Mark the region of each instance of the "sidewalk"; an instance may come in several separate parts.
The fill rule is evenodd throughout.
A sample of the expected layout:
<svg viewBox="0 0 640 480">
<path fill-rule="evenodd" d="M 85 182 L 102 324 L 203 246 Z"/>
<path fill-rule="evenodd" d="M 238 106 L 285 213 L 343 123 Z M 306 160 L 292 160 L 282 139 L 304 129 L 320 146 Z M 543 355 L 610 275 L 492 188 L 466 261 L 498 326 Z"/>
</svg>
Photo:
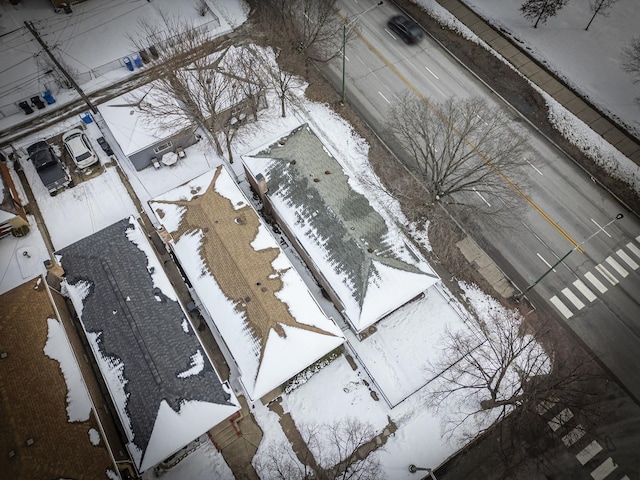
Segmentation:
<svg viewBox="0 0 640 480">
<path fill-rule="evenodd" d="M 577 95 L 568 87 L 524 51 L 513 44 L 511 40 L 504 36 L 481 18 L 459 0 L 436 0 L 440 5 L 446 9 L 475 34 L 509 62 L 528 79 L 550 95 L 602 137 L 636 164 L 640 164 L 640 139 L 635 138 L 608 118 L 600 113 L 593 106 Z"/>
</svg>

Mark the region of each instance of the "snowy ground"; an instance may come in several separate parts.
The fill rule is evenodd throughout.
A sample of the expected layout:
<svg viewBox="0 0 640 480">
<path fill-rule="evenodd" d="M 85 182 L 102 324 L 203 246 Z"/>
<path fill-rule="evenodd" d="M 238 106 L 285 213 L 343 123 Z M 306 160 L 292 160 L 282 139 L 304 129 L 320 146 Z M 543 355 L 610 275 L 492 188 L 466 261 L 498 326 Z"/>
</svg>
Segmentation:
<svg viewBox="0 0 640 480">
<path fill-rule="evenodd" d="M 212 11 L 216 12 L 218 22 L 211 13 L 201 17 L 196 10 L 198 0 L 184 0 L 177 2 L 170 0 L 130 0 L 111 0 L 106 2 L 84 2 L 72 5 L 73 14 L 55 13 L 50 2 L 22 2 L 15 6 L 7 2 L 0 3 L 0 63 L 2 67 L 0 87 L 0 130 L 25 119 L 25 115 L 17 106 L 17 102 L 42 94 L 46 90 L 51 90 L 58 103 L 66 103 L 79 97 L 74 90 L 60 88 L 58 78 L 48 72 L 50 62 L 44 54 L 39 54 L 40 46 L 24 25 L 24 21 L 31 21 L 38 32 L 86 92 L 94 91 L 131 74 L 122 60 L 126 57 L 132 59 L 136 55 L 128 33 L 134 35 L 140 29 L 139 23 L 142 19 L 161 26 L 161 14 L 193 22 L 196 26 L 205 24 L 216 34 L 226 33 L 246 19 L 246 6 L 241 2 L 206 1 Z M 31 115 L 48 111 L 47 106 Z"/>
<path fill-rule="evenodd" d="M 554 17 L 534 29 L 531 22 L 525 19 L 519 10 L 523 0 L 462 0 L 476 11 L 506 32 L 570 85 L 600 108 L 619 118 L 640 137 L 640 108 L 633 99 L 640 96 L 640 84 L 634 84 L 631 76 L 621 69 L 621 52 L 639 32 L 640 10 L 637 0 L 618 0 L 611 9 L 609 16 L 596 16 L 588 31 L 584 31 L 592 15 L 589 0 L 572 0 Z"/>
<path fill-rule="evenodd" d="M 435 467 L 456 450 L 458 446 L 441 440 L 439 420 L 425 408 L 422 397 L 428 378 L 422 366 L 438 351 L 439 333 L 444 325 L 463 327 L 462 318 L 446 298 L 437 291 L 430 291 L 428 295 L 381 322 L 378 333 L 361 343 L 352 338 L 351 343 L 386 396 L 395 404 L 417 389 L 422 390 L 390 409 L 383 400 L 374 401 L 368 388 L 377 389 L 362 367 L 354 372 L 342 356 L 283 399 L 283 405 L 297 423 L 321 422 L 354 416 L 370 422 L 378 429 L 383 428 L 390 417 L 400 428 L 378 454 L 388 479 L 412 478 L 406 467 L 411 463 Z M 127 197 L 122 183 L 112 166 L 99 176 L 53 198 L 37 186 L 39 181 L 26 165 L 26 171 L 56 248 L 62 247 L 136 211 L 135 206 Z M 278 101 L 270 101 L 276 107 L 265 112 L 259 129 L 245 131 L 234 153 L 235 158 L 268 143 L 307 121 L 334 152 L 342 152 L 339 158 L 348 174 L 371 175 L 367 162 L 367 146 L 348 126 L 325 106 L 311 103 L 299 98 L 299 105 L 284 118 L 279 117 Z M 174 167 L 152 168 L 137 173 L 125 159 L 121 164 L 144 208 L 150 213 L 147 200 L 178 186 L 223 162 L 204 141 L 187 150 L 187 157 Z M 37 227 L 32 223 L 32 233 L 21 239 L 9 237 L 0 241 L 0 292 L 4 292 L 41 272 L 43 260 L 49 257 Z M 167 479 L 233 478 L 219 455 L 206 440 L 200 448 L 163 477 Z M 255 415 L 266 434 L 260 448 L 266 448 L 270 441 L 286 441 L 276 415 L 260 405 L 256 405 Z M 221 22 L 236 25 L 242 22 L 244 9 L 239 3 L 208 0 L 209 4 L 220 13 Z M 374 198 L 367 191 L 367 196 L 385 218 L 407 223 L 395 203 L 388 199 Z M 62 48 L 81 47 L 80 35 L 85 28 L 62 17 L 55 17 L 62 27 L 56 35 L 68 35 L 72 43 Z M 7 17 L 20 24 L 25 11 L 0 3 L 3 33 L 8 28 Z M 135 2 L 117 2 L 110 11 L 129 21 L 129 8 L 146 6 L 147 1 L 139 0 Z M 68 125 L 61 125 L 39 134 L 47 138 L 68 129 Z M 598 39 L 596 27 L 613 20 L 597 18 L 588 35 Z M 118 58 L 126 48 L 116 41 L 109 58 Z M 549 35 L 553 20 L 537 32 L 540 36 Z M 94 140 L 99 133 L 94 123 L 86 131 Z M 633 0 L 621 0 L 613 9 L 623 10 Z M 243 180 L 240 162 L 233 164 L 234 173 Z M 97 52 L 86 46 L 82 53 L 92 58 Z M 73 9 L 88 8 L 99 4 L 88 2 Z M 485 5 L 497 5 L 498 0 L 487 0 Z M 105 27 L 107 31 L 119 23 L 114 21 Z M 572 31 L 577 35 L 581 27 L 575 26 Z M 241 182 L 242 188 L 248 191 L 247 182 Z M 85 42 L 97 49 L 96 42 Z M 101 52 L 106 42 L 99 43 Z"/>
</svg>

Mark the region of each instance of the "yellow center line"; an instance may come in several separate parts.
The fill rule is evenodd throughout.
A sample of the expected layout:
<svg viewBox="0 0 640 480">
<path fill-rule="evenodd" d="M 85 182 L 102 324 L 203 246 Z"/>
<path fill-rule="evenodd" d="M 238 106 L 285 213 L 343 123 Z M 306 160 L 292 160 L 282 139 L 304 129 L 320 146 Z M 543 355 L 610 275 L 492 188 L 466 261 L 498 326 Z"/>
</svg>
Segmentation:
<svg viewBox="0 0 640 480">
<path fill-rule="evenodd" d="M 537 212 L 555 229 L 568 241 L 582 253 L 585 252 L 574 239 L 556 222 L 508 177 L 504 174 L 469 140 L 465 137 L 463 137 L 464 142 L 475 152 L 510 186 Z M 356 31 L 354 32 L 358 37 L 395 75 L 399 77 L 406 86 L 432 109 L 439 117 L 448 122 L 444 115 L 440 112 L 434 104 L 433 104 L 391 63 L 368 41 Z M 450 124 L 453 130 L 460 135 L 463 135 L 455 126 Z"/>
</svg>

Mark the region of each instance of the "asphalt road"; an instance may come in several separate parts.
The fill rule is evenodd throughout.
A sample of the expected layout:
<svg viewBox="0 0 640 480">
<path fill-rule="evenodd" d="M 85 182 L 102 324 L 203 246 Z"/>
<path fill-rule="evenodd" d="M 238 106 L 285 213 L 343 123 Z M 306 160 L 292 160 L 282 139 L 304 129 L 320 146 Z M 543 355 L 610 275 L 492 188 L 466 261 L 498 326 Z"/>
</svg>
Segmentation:
<svg viewBox="0 0 640 480">
<path fill-rule="evenodd" d="M 524 195 L 518 199 L 519 206 L 508 220 L 509 226 L 500 226 L 473 218 L 464 219 L 466 228 L 522 292 L 548 272 L 534 288 L 527 292 L 527 298 L 539 309 L 552 311 L 561 322 L 565 322 L 600 359 L 636 399 L 640 398 L 640 280 L 640 223 L 637 216 L 624 210 L 611 196 L 534 128 L 510 111 L 514 119 L 512 129 L 528 138 L 531 146 L 524 169 Z M 353 20 L 356 16 L 376 3 L 372 0 L 343 0 L 341 14 L 355 30 L 346 48 L 346 99 L 385 140 L 385 115 L 391 105 L 407 90 L 436 102 L 455 96 L 461 98 L 480 95 L 492 103 L 508 109 L 494 93 L 472 75 L 428 36 L 419 45 L 407 45 L 388 30 L 385 23 L 397 11 L 387 3 L 370 10 Z M 328 66 L 326 74 L 339 88 L 342 80 L 342 59 L 338 58 Z M 477 196 L 468 200 L 489 204 L 498 202 L 495 198 Z M 406 159 L 402 152 L 395 151 L 399 158 Z M 566 256 L 553 270 L 549 268 Z M 620 212 L 625 218 L 614 220 Z"/>
</svg>

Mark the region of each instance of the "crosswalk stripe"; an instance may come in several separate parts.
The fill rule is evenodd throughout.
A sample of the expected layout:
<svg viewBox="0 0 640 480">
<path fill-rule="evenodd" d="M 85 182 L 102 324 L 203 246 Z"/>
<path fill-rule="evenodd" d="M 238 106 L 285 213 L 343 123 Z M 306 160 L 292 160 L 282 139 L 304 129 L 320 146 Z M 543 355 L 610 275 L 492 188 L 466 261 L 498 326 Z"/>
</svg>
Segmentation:
<svg viewBox="0 0 640 480">
<path fill-rule="evenodd" d="M 626 244 L 627 248 L 639 258 L 640 258 L 640 249 L 634 244 L 630 242 Z"/>
<path fill-rule="evenodd" d="M 585 428 L 579 423 L 575 428 L 562 438 L 562 440 L 566 447 L 570 447 L 574 444 L 584 436 L 586 432 Z"/>
<path fill-rule="evenodd" d="M 569 318 L 573 316 L 572 312 L 571 312 L 557 296 L 554 296 L 550 298 L 550 300 L 553 304 L 565 317 L 565 318 Z"/>
<path fill-rule="evenodd" d="M 599 466 L 591 472 L 591 475 L 594 480 L 604 480 L 609 474 L 615 470 L 618 466 L 610 456 Z"/>
<path fill-rule="evenodd" d="M 636 238 L 636 242 L 637 240 L 639 244 L 640 242 L 640 236 L 639 234 Z"/>
<path fill-rule="evenodd" d="M 581 280 L 577 280 L 573 282 L 573 284 L 583 295 L 589 302 L 592 302 L 597 298 L 585 284 Z"/>
<path fill-rule="evenodd" d="M 549 427 L 555 432 L 557 430 L 574 416 L 573 412 L 567 408 L 566 408 L 559 413 L 559 414 L 555 416 L 552 420 L 548 421 Z"/>
<path fill-rule="evenodd" d="M 587 272 L 586 274 L 585 272 L 585 277 L 594 287 L 600 291 L 600 293 L 604 293 L 608 290 L 607 289 L 591 272 Z"/>
<path fill-rule="evenodd" d="M 566 296 L 569 301 L 579 310 L 583 308 L 585 306 L 583 302 L 568 288 L 564 288 L 561 292 Z"/>
<path fill-rule="evenodd" d="M 619 249 L 616 253 L 625 263 L 634 270 L 638 269 L 639 265 L 623 250 Z"/>
<path fill-rule="evenodd" d="M 613 258 L 610 256 L 611 257 L 607 257 L 606 261 L 624 278 L 624 277 L 628 276 L 628 272 Z"/>
<path fill-rule="evenodd" d="M 542 416 L 543 415 L 548 411 L 555 406 L 555 402 L 550 401 L 546 400 L 542 400 L 544 401 L 540 401 L 536 407 L 538 414 Z"/>
<path fill-rule="evenodd" d="M 607 280 L 613 285 L 615 285 L 619 283 L 618 281 L 608 269 L 601 264 L 600 264 L 595 267 L 598 272 L 602 274 L 605 278 Z"/>
<path fill-rule="evenodd" d="M 576 455 L 577 460 L 583 465 L 584 465 L 590 460 L 598 453 L 603 450 L 602 446 L 595 440 L 594 440 Z"/>
</svg>

